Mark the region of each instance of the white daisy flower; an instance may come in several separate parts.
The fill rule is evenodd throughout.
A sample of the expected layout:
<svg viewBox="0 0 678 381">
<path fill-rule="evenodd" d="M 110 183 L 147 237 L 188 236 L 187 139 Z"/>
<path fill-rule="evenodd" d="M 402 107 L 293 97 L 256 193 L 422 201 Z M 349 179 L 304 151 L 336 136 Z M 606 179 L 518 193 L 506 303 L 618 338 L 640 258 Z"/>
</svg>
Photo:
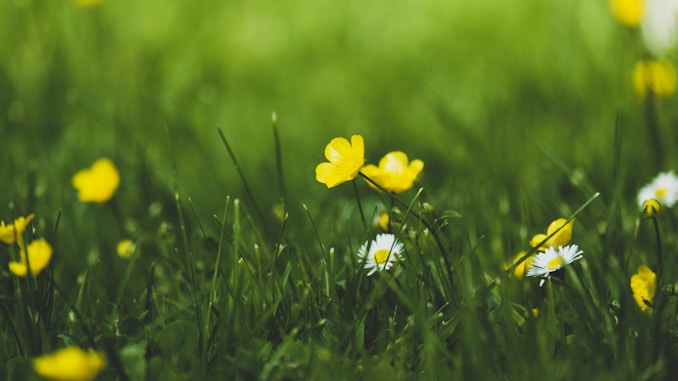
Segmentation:
<svg viewBox="0 0 678 381">
<path fill-rule="evenodd" d="M 672 207 L 678 199 L 678 177 L 671 171 L 661 173 L 639 191 L 637 198 L 638 205 L 642 208 L 644 201 L 651 199 L 657 199 L 663 206 Z"/>
<path fill-rule="evenodd" d="M 364 264 L 364 268 L 370 270 L 367 275 L 369 276 L 375 273 L 376 271 L 387 270 L 396 262 L 402 260 L 403 244 L 399 242 L 393 234 L 378 234 L 374 240 L 365 242 L 359 249 L 358 254 Z"/>
<path fill-rule="evenodd" d="M 544 278 L 540 282 L 540 287 L 541 287 L 550 274 L 577 260 L 582 258 L 583 251 L 579 249 L 577 245 L 573 244 L 564 247 L 560 245 L 557 249 L 552 246 L 548 248 L 543 252 L 536 254 L 533 259 L 527 274 L 528 276 Z"/>
</svg>

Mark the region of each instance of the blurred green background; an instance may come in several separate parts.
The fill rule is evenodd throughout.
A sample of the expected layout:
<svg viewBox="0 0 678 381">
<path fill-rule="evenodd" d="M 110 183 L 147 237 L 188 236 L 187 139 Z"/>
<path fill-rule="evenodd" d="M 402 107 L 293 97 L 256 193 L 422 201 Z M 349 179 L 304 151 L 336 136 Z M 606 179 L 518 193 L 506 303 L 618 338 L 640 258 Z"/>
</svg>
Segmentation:
<svg viewBox="0 0 678 381">
<path fill-rule="evenodd" d="M 452 208 L 464 218 L 450 218 L 444 232 L 459 266 L 459 300 L 471 301 L 481 284 L 501 273 L 501 263 L 510 259 L 555 218 L 570 215 L 598 190 L 602 195 L 577 216 L 574 239 L 585 250 L 591 270 L 586 285 L 601 295 L 602 303 L 618 300 L 632 306 L 627 277 L 651 256 L 655 240 L 649 224 L 640 224 L 636 191 L 661 171 L 676 168 L 676 97 L 645 103 L 632 92 L 631 71 L 636 61 L 647 56 L 638 30 L 621 26 L 610 14 L 607 0 L 494 0 L 450 1 L 438 0 L 350 1 L 308 0 L 160 1 L 105 0 L 87 8 L 72 0 L 4 0 L 0 2 L 0 190 L 0 221 L 35 213 L 32 235 L 46 238 L 54 247 L 53 276 L 72 299 L 83 295 L 83 314 L 95 323 L 94 332 L 118 335 L 118 313 L 131 321 L 150 310 L 139 303 L 152 281 L 166 298 L 157 310 L 178 321 L 195 319 L 183 310 L 198 288 L 187 288 L 179 261 L 194 264 L 201 279 L 209 280 L 220 230 L 212 215 L 224 216 L 224 242 L 247 259 L 289 245 L 282 260 L 292 269 L 322 267 L 319 246 L 335 248 L 340 282 L 351 287 L 332 318 L 340 323 L 332 350 L 349 357 L 357 320 L 341 318 L 361 299 L 369 283 L 358 278 L 353 255 L 371 232 L 360 223 L 351 184 L 329 190 L 315 180 L 315 166 L 324 160 L 323 147 L 336 136 L 364 135 L 367 161 L 375 164 L 388 151 L 401 150 L 426 162 L 418 183 L 426 189 L 420 200 L 432 203 L 437 213 Z M 505 361 L 516 375 L 560 367 L 587 380 L 611 370 L 605 352 L 617 353 L 616 343 L 587 332 L 564 363 L 553 361 L 548 351 L 551 330 L 562 316 L 553 313 L 533 335 L 523 335 L 500 324 L 487 324 L 488 337 L 476 312 L 466 315 L 448 308 L 470 327 L 454 348 L 472 378 L 487 379 Z M 251 336 L 237 327 L 219 326 L 221 345 L 215 374 L 232 364 L 245 371 L 259 372 L 278 335 L 317 321 L 317 305 L 307 301 L 300 277 L 293 274 L 285 295 L 299 298 L 303 309 L 280 313 L 279 325 L 248 299 L 231 298 L 249 309 L 244 319 L 232 314 L 231 323 L 260 319 L 260 329 Z M 121 183 L 114 198 L 102 206 L 80 203 L 70 183 L 72 175 L 102 156 L 109 156 L 120 169 Z M 633 317 L 621 333 L 630 349 L 617 357 L 612 375 L 663 368 L 647 349 L 648 336 L 638 335 Z M 273 211 L 280 200 L 271 114 L 277 114 L 290 219 L 283 234 Z M 125 237 L 140 242 L 140 260 L 133 266 L 114 255 L 115 244 Z M 357 188 L 369 217 L 390 201 L 358 180 Z M 231 145 L 264 218 L 249 218 L 257 212 L 216 129 L 220 128 Z M 174 159 L 188 232 L 183 234 L 172 195 Z M 591 323 L 591 332 L 613 336 L 610 314 Z M 414 349 L 428 331 L 403 331 L 407 339 L 398 348 Z M 242 210 L 223 212 L 227 195 L 243 199 Z M 355 367 L 354 360 L 331 367 L 318 366 L 322 375 Z M 250 364 L 235 355 L 243 343 L 252 349 Z M 652 141 L 648 121 L 656 116 L 658 141 Z M 240 279 L 238 256 L 232 255 L 229 269 Z M 170 357 L 152 366 L 171 374 Z M 66 308 L 57 308 L 55 322 L 67 322 Z M 665 234 L 664 246 L 677 247 L 672 234 Z M 517 293 L 527 312 L 533 302 Z M 441 327 L 447 341 L 457 329 Z M 314 224 L 300 209 L 306 203 Z M 512 322 L 513 317 L 505 314 L 495 321 Z M 360 343 L 357 354 L 372 356 Z M 188 350 L 182 358 L 195 360 L 194 351 Z M 374 314 L 374 326 L 388 319 Z M 410 203 L 415 189 L 401 196 Z M 10 280 L 7 270 L 0 270 L 0 279 Z M 146 364 L 142 345 L 137 361 Z M 128 284 L 119 281 L 122 273 L 130 276 Z M 367 297 L 384 302 L 371 290 Z M 430 317 L 428 309 L 413 315 Z"/>
<path fill-rule="evenodd" d="M 101 156 L 109 156 L 120 166 L 124 183 L 118 194 L 132 193 L 152 183 L 160 191 L 171 192 L 171 160 L 166 125 L 174 144 L 182 193 L 192 197 L 199 209 L 218 210 L 225 195 L 242 195 L 241 183 L 216 130 L 221 127 L 258 197 L 266 208 L 277 201 L 271 113 L 278 114 L 286 181 L 294 202 L 321 200 L 341 194 L 352 195 L 351 187 L 327 192 L 314 179 L 314 166 L 323 160 L 323 147 L 335 136 L 365 135 L 368 162 L 376 163 L 386 151 L 401 150 L 426 162 L 422 180 L 447 203 L 460 204 L 454 194 L 469 193 L 463 201 L 473 204 L 473 194 L 490 183 L 507 189 L 511 197 L 534 198 L 551 178 L 555 156 L 597 186 L 611 182 L 615 116 L 621 109 L 624 117 L 624 163 L 632 174 L 643 170 L 642 184 L 663 168 L 648 167 L 649 157 L 642 103 L 633 95 L 629 72 L 643 52 L 637 31 L 625 28 L 612 19 L 606 1 L 507 0 L 445 1 L 441 0 L 377 1 L 282 0 L 278 1 L 105 1 L 93 7 L 82 7 L 71 1 L 7 0 L 0 4 L 0 129 L 3 143 L 0 179 L 17 183 L 37 182 L 35 202 L 54 207 L 75 199 L 69 176 Z M 667 127 L 676 120 L 675 112 L 660 114 L 668 142 L 677 135 Z M 661 157 L 660 165 L 668 165 L 676 156 Z M 629 185 L 630 196 L 639 185 Z"/>
</svg>

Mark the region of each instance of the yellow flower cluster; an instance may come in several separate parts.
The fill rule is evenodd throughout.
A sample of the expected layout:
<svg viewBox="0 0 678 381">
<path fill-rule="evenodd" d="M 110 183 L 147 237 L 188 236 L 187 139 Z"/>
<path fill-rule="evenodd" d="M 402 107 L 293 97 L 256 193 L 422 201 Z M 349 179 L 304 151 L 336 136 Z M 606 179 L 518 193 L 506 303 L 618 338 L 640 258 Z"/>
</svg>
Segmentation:
<svg viewBox="0 0 678 381">
<path fill-rule="evenodd" d="M 8 266 L 9 270 L 15 275 L 21 277 L 25 277 L 30 270 L 31 276 L 36 276 L 48 265 L 52 255 L 52 248 L 48 242 L 42 238 L 34 240 L 26 246 L 22 237 L 23 233 L 28 225 L 34 218 L 34 213 L 24 217 L 19 217 L 11 224 L 7 225 L 4 221 L 0 221 L 0 240 L 6 244 L 10 245 L 16 242 L 19 247 L 19 253 L 20 257 L 18 261 L 9 261 Z"/>
<path fill-rule="evenodd" d="M 23 233 L 29 222 L 33 220 L 35 214 L 31 214 L 25 217 L 20 217 L 15 220 L 13 224 L 6 225 L 5 221 L 0 221 L 0 240 L 6 244 L 11 245 L 17 240 L 21 241 L 21 237 Z"/>
<path fill-rule="evenodd" d="M 569 222 L 564 218 L 558 218 L 550 223 L 545 234 L 541 233 L 534 235 L 530 241 L 532 247 L 538 247 L 538 251 L 543 252 L 549 248 L 556 248 L 567 245 L 571 241 L 574 219 Z M 530 268 L 535 256 L 534 254 L 526 259 L 515 268 L 513 274 L 518 279 L 522 279 Z M 510 264 L 505 262 L 502 266 L 504 270 L 508 270 L 512 266 L 519 261 L 522 257 L 526 255 L 526 251 L 520 251 L 513 259 Z M 546 238 L 554 233 L 554 235 L 540 245 Z"/>
<path fill-rule="evenodd" d="M 644 99 L 651 95 L 657 97 L 666 97 L 672 95 L 676 89 L 676 70 L 672 62 L 666 59 L 675 48 L 678 43 L 678 20 L 675 16 L 678 11 L 678 2 L 635 0 L 609 0 L 610 9 L 612 14 L 620 23 L 630 27 L 639 27 L 641 36 L 647 50 L 651 54 L 651 58 L 639 60 L 635 65 L 632 71 L 632 79 L 633 89 L 640 99 Z"/>
<path fill-rule="evenodd" d="M 650 60 L 644 60 L 637 62 L 633 69 L 632 76 L 633 87 L 637 95 L 644 100 L 650 93 L 657 97 L 666 97 L 672 95 L 676 89 L 676 70 L 674 66 L 670 61 L 663 59 L 652 59 Z"/>
<path fill-rule="evenodd" d="M 328 162 L 323 162 L 316 166 L 316 180 L 330 188 L 334 187 L 345 182 L 353 180 L 361 173 L 370 180 L 368 184 L 375 190 L 383 189 L 392 193 L 402 193 L 412 188 L 415 180 L 423 169 L 424 165 L 423 161 L 417 159 L 410 162 L 406 154 L 400 151 L 389 152 L 381 159 L 378 166 L 370 164 L 365 165 L 364 148 L 364 141 L 361 135 L 353 135 L 350 143 L 347 139 L 339 137 L 332 139 L 325 149 L 325 156 Z"/>
</svg>

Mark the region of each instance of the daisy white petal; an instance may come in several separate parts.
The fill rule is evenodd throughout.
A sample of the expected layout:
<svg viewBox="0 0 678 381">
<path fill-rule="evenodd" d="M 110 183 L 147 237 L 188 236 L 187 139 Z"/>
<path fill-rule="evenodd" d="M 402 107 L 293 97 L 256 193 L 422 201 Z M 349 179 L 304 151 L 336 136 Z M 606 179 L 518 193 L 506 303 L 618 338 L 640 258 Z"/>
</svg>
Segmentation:
<svg viewBox="0 0 678 381">
<path fill-rule="evenodd" d="M 387 270 L 395 263 L 403 259 L 401 255 L 403 251 L 403 244 L 399 242 L 393 234 L 378 234 L 374 240 L 365 242 L 358 251 L 358 255 L 364 264 L 364 268 L 369 270 L 368 277 L 378 271 Z"/>
<path fill-rule="evenodd" d="M 558 248 L 550 247 L 543 252 L 541 252 L 535 255 L 527 274 L 528 276 L 545 278 L 540 282 L 540 286 L 542 286 L 546 278 L 552 273 L 564 267 L 573 262 L 582 258 L 583 251 L 578 249 L 578 245 L 574 244 L 563 247 L 564 246 L 559 246 Z"/>
</svg>

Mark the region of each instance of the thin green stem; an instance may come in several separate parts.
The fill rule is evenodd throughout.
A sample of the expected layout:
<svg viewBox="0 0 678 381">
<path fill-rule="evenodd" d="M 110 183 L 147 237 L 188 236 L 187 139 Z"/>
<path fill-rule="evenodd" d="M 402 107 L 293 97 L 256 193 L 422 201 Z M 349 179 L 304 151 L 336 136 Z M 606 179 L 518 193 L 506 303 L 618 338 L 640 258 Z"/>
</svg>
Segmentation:
<svg viewBox="0 0 678 381">
<path fill-rule="evenodd" d="M 650 217 L 653 222 L 654 227 L 657 246 L 657 261 L 656 278 L 658 283 L 656 289 L 661 289 L 662 281 L 661 274 L 663 274 L 662 249 L 661 237 L 660 232 L 659 226 L 656 216 Z"/>
<path fill-rule="evenodd" d="M 218 132 L 223 143 L 226 148 L 239 176 L 243 185 L 245 191 L 254 208 L 258 218 L 263 223 L 265 220 L 252 191 L 248 183 L 239 163 L 236 158 L 235 154 L 221 129 L 222 128 L 217 128 Z M 262 225 L 265 231 L 266 233 L 266 229 L 265 225 Z"/>
<path fill-rule="evenodd" d="M 361 220 L 363 224 L 365 231 L 366 231 L 370 230 L 367 224 L 364 212 L 360 198 L 355 179 L 352 182 L 355 196 L 356 198 L 357 204 L 360 214 Z"/>
</svg>

